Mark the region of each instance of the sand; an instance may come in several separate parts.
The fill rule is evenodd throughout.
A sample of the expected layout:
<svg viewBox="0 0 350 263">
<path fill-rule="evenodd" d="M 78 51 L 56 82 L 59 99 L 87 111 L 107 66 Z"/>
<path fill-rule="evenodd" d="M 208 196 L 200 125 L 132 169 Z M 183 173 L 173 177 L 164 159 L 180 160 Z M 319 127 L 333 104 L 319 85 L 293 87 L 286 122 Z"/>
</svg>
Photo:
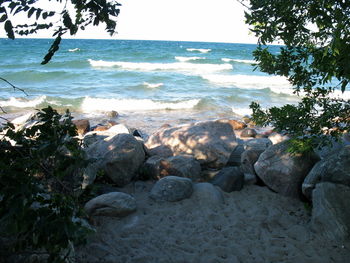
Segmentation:
<svg viewBox="0 0 350 263">
<path fill-rule="evenodd" d="M 199 200 L 193 197 L 177 202 L 157 202 L 150 199 L 148 195 L 153 183 L 149 182 L 137 182 L 121 190 L 135 197 L 138 208 L 136 212 L 124 218 L 96 217 L 97 231 L 90 239 L 88 245 L 77 249 L 78 262 L 139 262 L 187 263 L 225 262 L 229 263 L 244 262 L 286 262 L 309 263 L 350 262 L 350 244 L 330 242 L 310 231 L 310 213 L 300 201 L 281 196 L 272 192 L 265 187 L 253 185 L 244 187 L 243 191 L 228 193 L 223 193 L 225 201 L 222 205 Z"/>
</svg>

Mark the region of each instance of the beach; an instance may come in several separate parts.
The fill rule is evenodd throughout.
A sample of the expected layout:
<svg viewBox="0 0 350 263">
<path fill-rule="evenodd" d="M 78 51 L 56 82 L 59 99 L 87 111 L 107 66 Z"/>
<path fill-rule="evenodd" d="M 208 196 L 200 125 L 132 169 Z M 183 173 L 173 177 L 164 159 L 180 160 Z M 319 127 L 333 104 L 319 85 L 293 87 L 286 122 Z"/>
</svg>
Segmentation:
<svg viewBox="0 0 350 263">
<path fill-rule="evenodd" d="M 176 202 L 157 202 L 149 198 L 149 193 L 154 183 L 139 181 L 119 190 L 132 195 L 137 201 L 137 212 L 123 218 L 99 217 L 96 222 L 97 234 L 91 237 L 90 242 L 86 247 L 78 249 L 78 262 L 177 262 L 206 262 L 225 262 L 229 263 L 248 262 L 289 262 L 312 263 L 347 262 L 350 255 L 349 244 L 340 242 L 328 241 L 310 230 L 310 211 L 298 200 L 281 196 L 264 187 L 253 185 L 245 187 L 242 191 L 227 193 L 223 192 L 224 204 L 209 196 L 198 196 L 195 191 L 191 198 Z"/>
</svg>

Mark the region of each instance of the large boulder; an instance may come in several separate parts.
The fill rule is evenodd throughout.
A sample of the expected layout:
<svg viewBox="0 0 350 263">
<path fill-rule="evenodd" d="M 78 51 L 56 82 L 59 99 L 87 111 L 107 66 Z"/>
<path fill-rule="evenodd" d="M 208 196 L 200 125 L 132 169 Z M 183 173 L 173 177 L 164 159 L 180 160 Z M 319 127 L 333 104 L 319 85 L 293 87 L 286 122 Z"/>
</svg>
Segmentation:
<svg viewBox="0 0 350 263">
<path fill-rule="evenodd" d="M 224 167 L 211 181 L 211 183 L 219 187 L 224 191 L 226 192 L 239 191 L 243 188 L 244 180 L 244 175 L 240 169 L 239 167 Z"/>
<path fill-rule="evenodd" d="M 195 181 L 201 179 L 201 167 L 199 163 L 193 156 L 187 155 L 171 156 L 173 157 L 164 158 L 155 155 L 149 158 L 144 164 L 141 169 L 144 177 L 147 178 L 158 179 L 170 175 L 189 178 Z"/>
<path fill-rule="evenodd" d="M 336 241 L 350 240 L 350 209 L 349 205 L 350 195 L 350 187 L 344 185 L 325 182 L 317 184 L 313 194 L 313 206 L 311 224 L 312 228 L 314 231 L 323 235 L 331 240 Z"/>
<path fill-rule="evenodd" d="M 306 176 L 316 162 L 319 160 L 317 155 L 313 153 L 305 154 L 293 154 L 288 151 L 289 145 L 288 141 L 286 141 L 281 143 L 273 145 L 266 149 L 259 157 L 258 161 L 255 163 L 254 168 L 257 175 L 269 188 L 285 196 L 297 198 L 301 196 L 301 186 Z"/>
<path fill-rule="evenodd" d="M 88 157 L 97 160 L 94 164 L 96 168 L 95 170 L 101 169 L 117 186 L 123 186 L 127 184 L 135 177 L 136 173 L 144 161 L 145 155 L 142 144 L 134 138 L 134 136 L 125 133 L 121 133 L 98 141 L 89 146 L 86 150 Z"/>
<path fill-rule="evenodd" d="M 190 179 L 181 177 L 173 176 L 168 176 L 159 180 L 153 187 L 150 194 L 150 198 L 157 201 L 164 201 L 173 202 L 182 200 L 188 198 L 192 195 L 193 189 L 192 181 Z"/>
<path fill-rule="evenodd" d="M 251 150 L 246 150 L 242 153 L 241 160 L 241 169 L 244 174 L 250 174 L 255 176 L 256 174 L 254 167 L 254 166 L 258 159 L 261 154 L 262 154 L 263 150 L 259 150 L 249 149 Z"/>
<path fill-rule="evenodd" d="M 257 138 L 255 139 L 249 140 L 244 142 L 244 149 L 247 150 L 252 150 L 263 151 L 267 149 L 268 147 L 272 145 L 272 143 L 270 139 L 266 138 Z"/>
<path fill-rule="evenodd" d="M 311 200 L 312 196 L 312 192 L 318 182 L 330 182 L 350 186 L 350 146 L 345 146 L 338 152 L 334 153 L 320 161 L 315 165 L 305 179 L 302 185 L 302 192 L 307 198 Z"/>
<path fill-rule="evenodd" d="M 119 192 L 109 192 L 111 193 L 104 194 L 96 197 L 92 199 L 86 203 L 84 208 L 88 215 L 93 216 L 109 216 L 122 217 L 127 215 L 135 211 L 136 211 L 136 202 L 135 198 L 125 193 Z"/>
<path fill-rule="evenodd" d="M 216 208 L 224 204 L 224 197 L 221 191 L 216 187 L 212 184 L 204 182 L 200 183 L 198 183 L 194 184 L 193 189 L 193 193 L 191 197 L 191 199 L 195 200 L 198 205 L 203 209 L 207 208 L 210 209 Z"/>
<path fill-rule="evenodd" d="M 86 133 L 83 139 L 84 144 L 87 146 L 88 146 L 98 141 L 105 140 L 119 134 L 128 134 L 130 133 L 128 128 L 124 125 L 122 124 L 118 124 L 113 126 L 112 126 L 106 130 L 93 131 Z"/>
<path fill-rule="evenodd" d="M 150 136 L 146 144 L 147 148 L 151 149 L 159 146 L 164 145 L 170 148 L 174 155 L 181 155 L 186 154 L 194 156 L 201 164 L 203 166 L 213 168 L 221 168 L 226 164 L 232 152 L 238 144 L 232 126 L 229 121 L 221 120 L 211 121 L 201 122 L 170 128 L 162 129 Z"/>
</svg>

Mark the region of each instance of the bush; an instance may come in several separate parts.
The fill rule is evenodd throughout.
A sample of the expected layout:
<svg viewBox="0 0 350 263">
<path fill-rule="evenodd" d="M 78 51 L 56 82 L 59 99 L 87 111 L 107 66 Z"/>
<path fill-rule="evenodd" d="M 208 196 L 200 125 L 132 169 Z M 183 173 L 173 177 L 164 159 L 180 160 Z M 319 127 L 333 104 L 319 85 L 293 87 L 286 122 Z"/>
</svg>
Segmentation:
<svg viewBox="0 0 350 263">
<path fill-rule="evenodd" d="M 12 255 L 16 255 L 17 259 L 21 257 L 27 257 L 34 254 L 42 255 L 50 262 L 65 262 L 71 259 L 73 244 L 80 244 L 86 241 L 87 234 L 91 233 L 92 229 L 84 218 L 84 213 L 79 203 L 79 195 L 81 191 L 81 172 L 86 163 L 80 141 L 75 137 L 77 133 L 70 114 L 68 111 L 62 116 L 50 107 L 38 111 L 28 128 L 19 129 L 9 122 L 0 131 L 1 135 L 0 142 L 0 247 L 0 261 L 7 259 Z"/>
</svg>

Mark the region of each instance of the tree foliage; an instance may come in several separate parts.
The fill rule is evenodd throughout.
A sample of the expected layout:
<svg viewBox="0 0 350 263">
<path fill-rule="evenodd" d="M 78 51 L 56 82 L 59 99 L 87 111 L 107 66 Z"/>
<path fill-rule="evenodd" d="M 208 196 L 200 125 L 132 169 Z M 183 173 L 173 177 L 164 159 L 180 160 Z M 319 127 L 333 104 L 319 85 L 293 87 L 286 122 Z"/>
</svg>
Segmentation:
<svg viewBox="0 0 350 263">
<path fill-rule="evenodd" d="M 253 117 L 258 124 L 272 125 L 278 130 L 284 130 L 299 140 L 314 147 L 322 145 L 330 141 L 332 137 L 337 137 L 350 128 L 350 103 L 348 99 L 342 97 L 341 93 L 349 87 L 350 73 L 350 0 L 310 0 L 306 1 L 282 0 L 269 1 L 265 0 L 250 0 L 248 5 L 249 11 L 245 14 L 247 22 L 251 27 L 252 32 L 259 38 L 258 47 L 253 53 L 255 58 L 259 62 L 258 66 L 263 72 L 285 76 L 293 86 L 297 94 L 301 96 L 301 101 L 296 105 L 286 105 L 280 108 L 276 107 L 264 110 L 255 102 L 250 105 L 253 110 Z M 285 45 L 280 47 L 280 51 L 277 55 L 272 53 L 267 45 L 273 43 L 280 42 Z"/>
<path fill-rule="evenodd" d="M 120 12 L 119 8 L 120 4 L 114 0 L 46 0 L 46 1 L 62 3 L 62 10 L 45 10 L 39 5 L 42 0 L 2 0 L 0 6 L 0 25 L 2 23 L 9 39 L 14 39 L 15 35 L 26 36 L 37 33 L 38 31 L 52 29 L 55 39 L 43 60 L 42 64 L 48 63 L 59 48 L 62 36 L 65 34 L 75 35 L 79 30 L 83 30 L 90 25 L 98 26 L 100 24 L 106 24 L 105 30 L 112 35 L 115 33 L 116 25 L 116 19 Z M 36 22 L 29 24 L 16 24 L 14 17 L 21 15 L 26 15 L 28 19 L 33 18 Z"/>
<path fill-rule="evenodd" d="M 26 128 L 15 128 L 13 124 L 7 123 L 5 127 L 1 129 L 0 150 L 0 262 L 6 261 L 13 262 L 11 255 L 21 256 L 25 258 L 34 254 L 47 255 L 47 262 L 64 262 L 70 260 L 73 245 L 85 242 L 87 234 L 93 230 L 84 218 L 84 213 L 80 206 L 78 197 L 81 190 L 79 182 L 82 169 L 86 163 L 79 141 L 76 137 L 77 133 L 69 112 L 62 116 L 49 107 L 38 112 Z"/>
</svg>

